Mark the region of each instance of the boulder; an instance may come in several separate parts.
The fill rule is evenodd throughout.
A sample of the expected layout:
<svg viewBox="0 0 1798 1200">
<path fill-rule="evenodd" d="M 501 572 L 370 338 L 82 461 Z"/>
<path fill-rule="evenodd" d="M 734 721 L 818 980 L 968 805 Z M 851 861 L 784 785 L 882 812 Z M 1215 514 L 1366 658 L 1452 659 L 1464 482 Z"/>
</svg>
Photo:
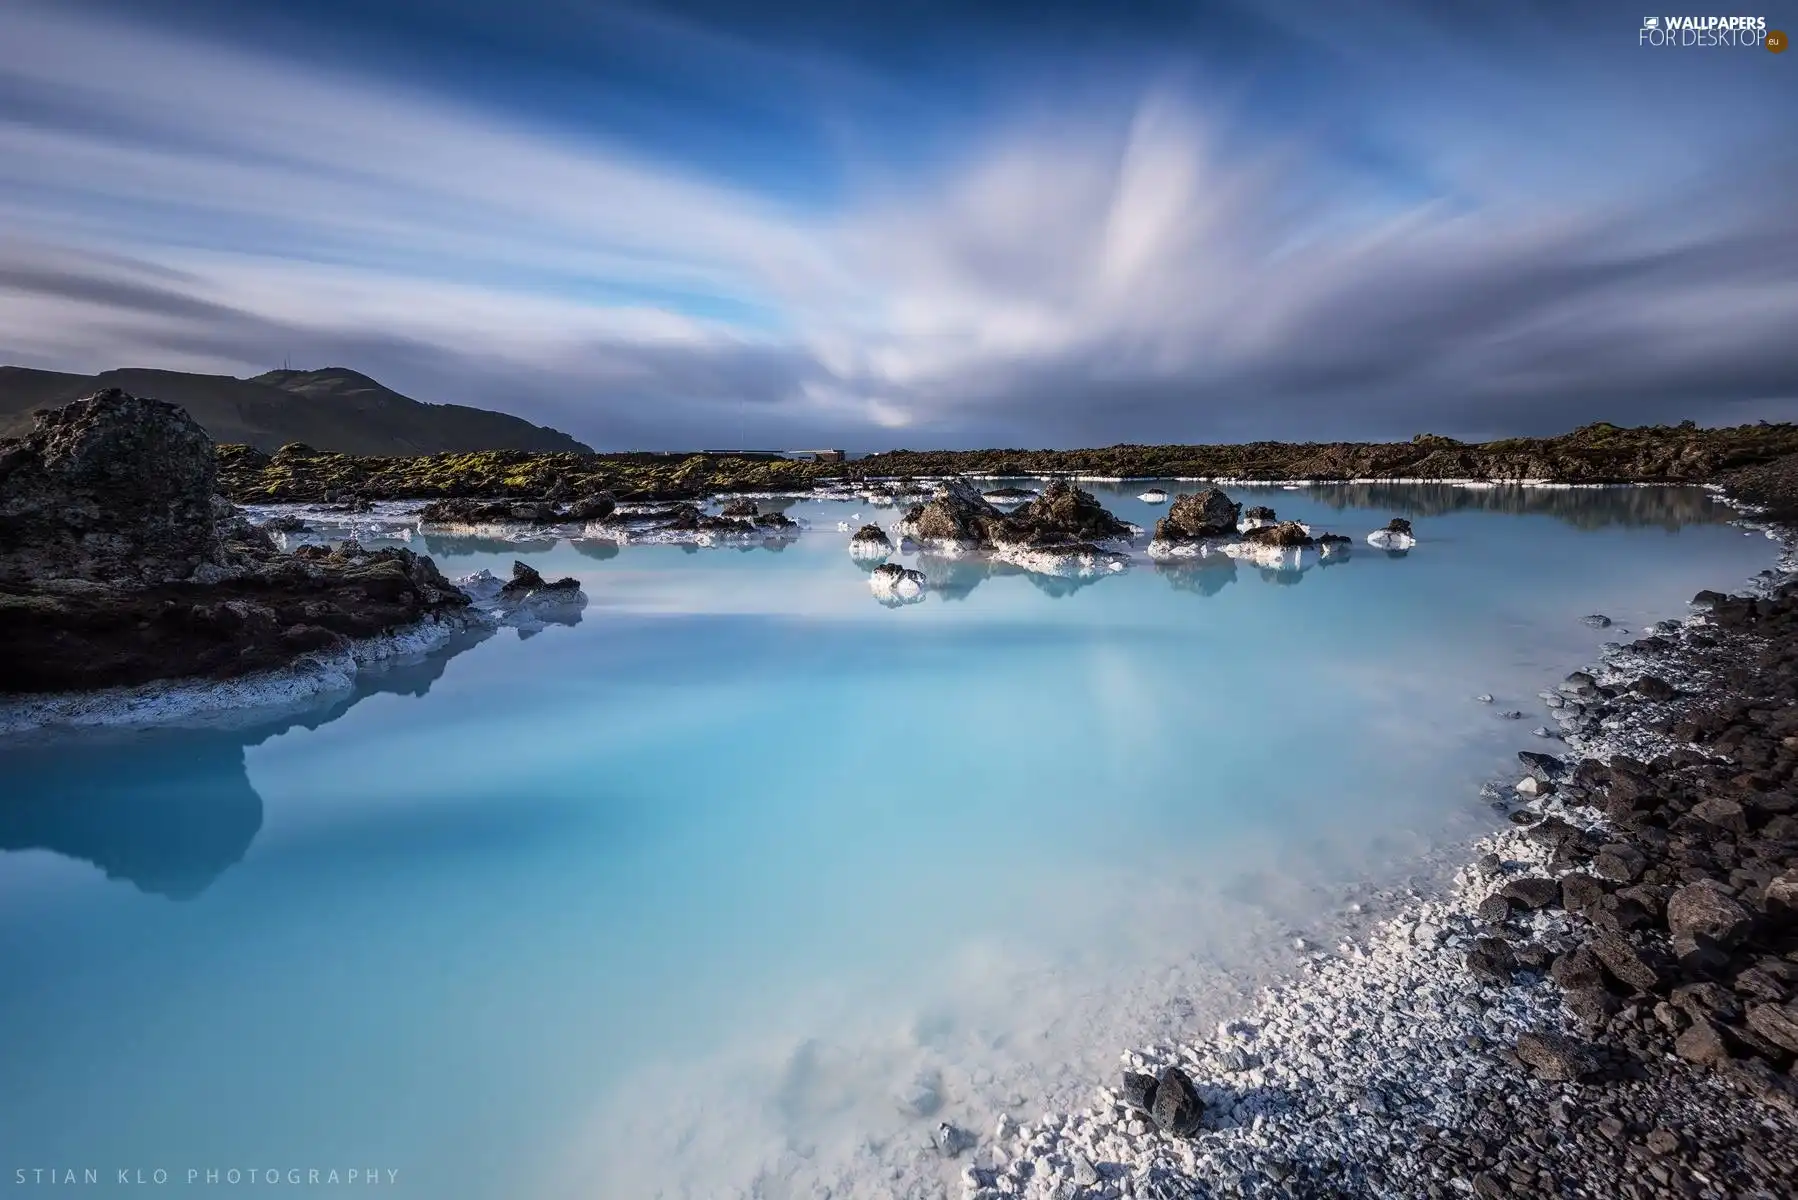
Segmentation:
<svg viewBox="0 0 1798 1200">
<path fill-rule="evenodd" d="M 721 507 L 718 515 L 725 518 L 740 519 L 753 519 L 760 515 L 757 505 L 751 500 L 740 498 L 728 503 Z"/>
<path fill-rule="evenodd" d="M 1150 1107 L 1150 1117 L 1161 1131 L 1177 1136 L 1191 1136 L 1199 1131 L 1204 1106 L 1190 1078 L 1179 1067 L 1169 1066 L 1160 1075 Z"/>
<path fill-rule="evenodd" d="M 1726 949 L 1740 945 L 1752 931 L 1753 915 L 1738 902 L 1707 881 L 1684 886 L 1675 891 L 1667 903 L 1666 918 L 1676 946 L 1708 942 Z"/>
<path fill-rule="evenodd" d="M 216 451 L 202 429 L 178 407 L 135 397 L 114 389 L 40 415 L 31 435 L 0 443 L 0 692 L 43 692 L 125 685 L 190 676 L 222 678 L 288 665 L 298 657 L 432 618 L 456 619 L 470 599 L 441 575 L 432 560 L 403 549 L 364 550 L 352 540 L 336 548 L 304 545 L 287 554 L 229 503 L 212 495 L 217 476 Z"/>
<path fill-rule="evenodd" d="M 1608 974 L 1622 984 L 1638 992 L 1647 993 L 1655 992 L 1664 986 L 1665 978 L 1663 970 L 1620 934 L 1613 932 L 1602 932 L 1589 945 L 1593 954 Z"/>
<path fill-rule="evenodd" d="M 148 586 L 188 579 L 201 564 L 216 561 L 221 547 L 213 501 L 217 486 L 216 458 L 211 437 L 178 406 L 130 395 L 115 387 L 38 415 L 33 430 L 22 438 L 0 440 L 0 583 L 29 584 L 52 579 L 79 580 L 117 586 Z"/>
<path fill-rule="evenodd" d="M 878 525 L 868 524 L 863 526 L 852 536 L 849 546 L 851 557 L 859 561 L 881 562 L 893 553 L 895 548 L 885 532 Z"/>
<path fill-rule="evenodd" d="M 1709 1021 L 1699 1018 L 1677 1036 L 1674 1043 L 1674 1052 L 1680 1057 L 1697 1065 L 1714 1066 L 1729 1059 L 1730 1055 L 1721 1033 Z"/>
<path fill-rule="evenodd" d="M 1151 1111 L 1158 1086 L 1158 1080 L 1153 1076 L 1142 1073 L 1125 1071 L 1123 1075 L 1120 1090 L 1120 1098 L 1125 1105 L 1135 1110 L 1146 1114 Z"/>
<path fill-rule="evenodd" d="M 1062 478 L 1051 483 L 1037 499 L 1025 503 L 1006 516 L 995 529 L 989 529 L 989 540 L 1003 544 L 1041 546 L 1096 542 L 1131 538 L 1138 532 L 1134 527 L 1118 519 L 1102 506 L 1092 494 Z"/>
<path fill-rule="evenodd" d="M 511 579 L 502 586 L 499 594 L 504 598 L 522 598 L 533 593 L 552 592 L 576 592 L 580 590 L 579 580 L 573 577 L 567 577 L 551 582 L 546 582 L 538 571 L 521 561 L 514 561 Z"/>
<path fill-rule="evenodd" d="M 1237 531 L 1241 505 L 1233 501 L 1220 489 L 1208 488 L 1195 494 L 1181 493 L 1176 497 L 1167 514 L 1156 523 L 1154 537 L 1156 541 L 1179 542 L 1234 535 Z"/>
<path fill-rule="evenodd" d="M 1410 522 L 1403 518 L 1392 518 L 1383 529 L 1374 531 L 1367 536 L 1368 543 L 1378 548 L 1390 550 L 1407 550 L 1413 547 L 1416 541 Z"/>
<path fill-rule="evenodd" d="M 1555 902 L 1561 897 L 1560 885 L 1554 880 L 1543 877 L 1526 877 L 1509 882 L 1498 893 L 1518 906 L 1528 909 L 1539 909 Z"/>
<path fill-rule="evenodd" d="M 1287 548 L 1298 548 L 1314 546 L 1316 542 L 1302 524 L 1294 521 L 1288 521 L 1252 527 L 1240 536 L 1247 544 Z"/>
<path fill-rule="evenodd" d="M 1760 1004 L 1748 1009 L 1745 1019 L 1746 1026 L 1761 1037 L 1790 1053 L 1798 1054 L 1798 1014 L 1789 1007 L 1770 1004 Z"/>
</svg>

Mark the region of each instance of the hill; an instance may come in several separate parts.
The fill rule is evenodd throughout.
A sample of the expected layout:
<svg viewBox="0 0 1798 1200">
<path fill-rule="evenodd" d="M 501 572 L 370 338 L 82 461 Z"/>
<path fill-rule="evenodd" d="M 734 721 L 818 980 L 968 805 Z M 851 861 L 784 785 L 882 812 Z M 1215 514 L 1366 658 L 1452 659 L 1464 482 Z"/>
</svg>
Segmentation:
<svg viewBox="0 0 1798 1200">
<path fill-rule="evenodd" d="M 181 405 L 219 444 L 245 444 L 269 452 L 296 441 L 324 451 L 361 455 L 412 455 L 489 450 L 591 453 L 591 448 L 565 434 L 510 415 L 467 406 L 424 403 L 402 395 L 357 372 L 340 367 L 311 371 L 272 371 L 250 379 L 138 368 L 114 370 L 91 376 L 0 365 L 0 437 L 20 436 L 31 429 L 34 410 L 56 407 L 108 387 Z"/>
</svg>

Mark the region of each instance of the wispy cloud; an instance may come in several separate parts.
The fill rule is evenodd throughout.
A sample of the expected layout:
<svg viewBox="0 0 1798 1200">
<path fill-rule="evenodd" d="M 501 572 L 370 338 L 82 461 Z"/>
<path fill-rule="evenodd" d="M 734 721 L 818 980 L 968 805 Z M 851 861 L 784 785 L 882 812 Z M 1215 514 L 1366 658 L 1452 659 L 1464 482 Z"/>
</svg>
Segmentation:
<svg viewBox="0 0 1798 1200">
<path fill-rule="evenodd" d="M 506 406 L 610 445 L 828 439 L 853 445 L 1054 442 L 1562 427 L 1574 420 L 1776 413 L 1798 398 L 1798 230 L 1786 201 L 1798 180 L 1791 161 L 1747 156 L 1753 113 L 1711 145 L 1681 140 L 1662 158 L 1606 100 L 1640 87 L 1651 65 L 1596 58 L 1588 80 L 1563 61 L 1543 68 L 1561 94 L 1545 103 L 1514 79 L 1486 72 L 1427 115 L 1407 110 L 1448 68 L 1386 63 L 1403 83 L 1355 84 L 1364 43 L 1343 39 L 1342 119 L 1276 120 L 1224 89 L 1138 82 L 1078 107 L 1038 97 L 1028 113 L 974 112 L 953 152 L 903 173 L 874 161 L 846 196 L 806 203 L 610 139 L 529 122 L 451 96 L 150 28 L 78 8 L 21 4 L 0 14 L 0 356 L 84 371 L 128 364 L 259 371 L 281 359 L 348 362 L 423 396 Z M 1559 120 L 1609 148 L 1584 162 L 1547 131 Z M 1382 159 L 1364 153 L 1370 128 L 1390 147 Z"/>
</svg>

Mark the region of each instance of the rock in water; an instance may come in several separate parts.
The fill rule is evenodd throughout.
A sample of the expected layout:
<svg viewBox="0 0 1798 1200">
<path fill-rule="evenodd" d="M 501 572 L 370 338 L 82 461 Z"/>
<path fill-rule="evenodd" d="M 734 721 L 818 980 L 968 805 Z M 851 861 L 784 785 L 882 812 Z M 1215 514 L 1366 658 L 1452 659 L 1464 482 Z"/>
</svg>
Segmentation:
<svg viewBox="0 0 1798 1200">
<path fill-rule="evenodd" d="M 179 407 L 109 389 L 38 416 L 34 430 L 23 438 L 0 441 L 0 581 L 28 584 L 51 579 L 75 579 L 115 585 L 154 585 L 188 578 L 202 563 L 214 560 L 221 546 L 213 504 L 217 480 L 214 447 L 208 434 Z"/>
<path fill-rule="evenodd" d="M 1601 614 L 1591 614 L 1581 618 L 1581 622 L 1594 629 L 1608 627 L 1613 623 L 1608 616 Z"/>
<path fill-rule="evenodd" d="M 181 408 L 111 390 L 40 415 L 32 435 L 0 444 L 0 692 L 42 692 L 124 685 L 195 675 L 223 678 L 285 665 L 310 652 L 340 650 L 347 642 L 466 609 L 470 600 L 439 573 L 432 560 L 403 549 L 364 550 L 352 541 L 336 549 L 304 545 L 288 554 L 212 490 L 218 478 L 214 446 Z"/>
<path fill-rule="evenodd" d="M 1232 501 L 1219 489 L 1209 488 L 1195 494 L 1181 493 L 1176 497 L 1167 515 L 1155 523 L 1154 538 L 1158 541 L 1176 542 L 1235 535 L 1242 505 Z"/>
<path fill-rule="evenodd" d="M 1204 1106 L 1190 1078 L 1178 1067 L 1170 1066 L 1163 1071 L 1158 1080 L 1149 1113 L 1157 1126 L 1163 1131 L 1178 1136 L 1189 1136 L 1199 1131 Z"/>
<path fill-rule="evenodd" d="M 881 562 L 895 551 L 893 544 L 886 534 L 878 525 L 868 524 L 856 531 L 850 542 L 849 548 L 851 557 L 858 561 L 867 562 Z"/>
<path fill-rule="evenodd" d="M 885 603 L 914 603 L 923 599 L 927 579 L 921 572 L 889 563 L 874 568 L 869 577 L 870 590 Z"/>
<path fill-rule="evenodd" d="M 1415 546 L 1416 541 L 1411 524 L 1407 519 L 1394 517 L 1383 529 L 1375 531 L 1367 536 L 1368 543 L 1378 548 L 1390 550 L 1407 550 Z"/>
</svg>

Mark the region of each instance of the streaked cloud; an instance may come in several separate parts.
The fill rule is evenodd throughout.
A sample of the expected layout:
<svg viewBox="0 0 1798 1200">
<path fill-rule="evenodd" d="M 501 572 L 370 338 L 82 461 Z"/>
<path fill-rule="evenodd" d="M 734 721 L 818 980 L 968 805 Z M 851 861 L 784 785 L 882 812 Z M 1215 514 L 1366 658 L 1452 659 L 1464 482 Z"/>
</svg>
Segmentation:
<svg viewBox="0 0 1798 1200">
<path fill-rule="evenodd" d="M 1779 416 L 1798 406 L 1798 230 L 1794 160 L 1754 142 L 1790 82 L 1594 51 L 1586 63 L 1565 49 L 1611 35 L 1587 15 L 1567 31 L 1506 28 L 1493 48 L 1400 5 L 1321 44 L 1301 7 L 1264 6 L 1293 61 L 1328 66 L 1286 113 L 1263 99 L 1290 64 L 1227 80 L 1146 45 L 1133 76 L 1106 54 L 1099 83 L 1058 95 L 1039 86 L 1001 88 L 924 153 L 882 154 L 879 119 L 843 143 L 845 188 L 775 187 L 679 145 L 655 155 L 621 131 L 552 121 L 349 64 L 331 68 L 75 4 L 25 2 L 0 12 L 0 360 L 83 371 L 128 364 L 246 372 L 293 360 L 354 365 L 421 397 L 504 406 L 607 445 L 830 441 L 854 446 L 1112 441 L 1559 429 L 1577 421 Z M 682 37 L 714 57 L 736 37 L 662 21 L 657 45 L 677 59 Z M 843 56 L 814 73 L 833 88 L 874 70 Z M 1646 132 L 1634 101 L 1659 89 L 1668 117 Z M 886 77 L 870 93 L 928 83 Z M 1533 68 L 1517 55 L 1557 46 Z"/>
</svg>

